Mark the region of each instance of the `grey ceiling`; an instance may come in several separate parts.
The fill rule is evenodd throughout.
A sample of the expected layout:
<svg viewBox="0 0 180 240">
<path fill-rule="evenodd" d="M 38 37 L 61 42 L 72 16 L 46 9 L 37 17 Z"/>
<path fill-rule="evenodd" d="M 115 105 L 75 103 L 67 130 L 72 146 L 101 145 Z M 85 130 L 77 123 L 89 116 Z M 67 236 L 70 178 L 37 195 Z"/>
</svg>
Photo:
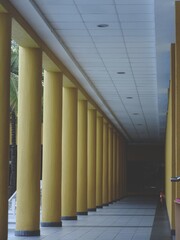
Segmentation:
<svg viewBox="0 0 180 240">
<path fill-rule="evenodd" d="M 29 1 L 25 0 L 11 0 L 12 4 L 17 8 L 34 29 L 44 40 L 48 45 L 65 64 L 89 93 L 115 124 L 118 127 L 122 126 L 132 142 L 145 142 L 162 143 L 165 135 L 168 90 L 170 73 L 169 66 L 169 57 L 170 43 L 174 41 L 174 0 L 136 0 L 33 0 Z M 109 25 L 104 28 L 97 27 L 100 23 Z M 118 72 L 124 72 L 124 74 L 118 74 Z"/>
</svg>

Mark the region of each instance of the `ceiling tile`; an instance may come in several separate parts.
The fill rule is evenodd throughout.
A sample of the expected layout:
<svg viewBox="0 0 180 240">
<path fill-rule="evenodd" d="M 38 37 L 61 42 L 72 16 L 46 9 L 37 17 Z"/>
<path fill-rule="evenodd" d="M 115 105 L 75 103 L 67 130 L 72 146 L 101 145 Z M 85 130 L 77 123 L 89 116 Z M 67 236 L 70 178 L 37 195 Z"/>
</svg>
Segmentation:
<svg viewBox="0 0 180 240">
<path fill-rule="evenodd" d="M 80 30 L 80 29 L 84 30 L 86 29 L 84 23 L 82 22 L 72 22 L 74 23 L 68 22 L 53 22 L 51 23 L 54 29 L 57 30 L 76 30 L 74 29 Z"/>
<path fill-rule="evenodd" d="M 49 21 L 57 24 L 59 22 L 82 22 L 82 17 L 81 19 L 80 15 L 76 14 L 77 15 L 73 14 L 74 15 L 70 14 L 53 14 L 49 15 L 48 13 L 48 17 L 46 14 L 46 17 Z"/>
<path fill-rule="evenodd" d="M 87 30 L 74 30 L 70 29 L 72 30 L 57 30 L 57 34 L 58 33 L 62 36 L 70 37 L 69 36 L 71 37 L 76 36 L 89 37 L 89 34 Z"/>
<path fill-rule="evenodd" d="M 49 14 L 47 15 L 58 14 L 72 14 L 75 15 L 73 14 L 77 15 L 78 13 L 78 12 L 77 8 L 73 5 L 68 4 L 70 5 L 65 4 L 67 5 L 59 4 L 60 5 L 54 4 L 52 4 L 47 7 L 46 5 L 43 5 L 41 6 L 43 11 L 46 15 Z"/>
<path fill-rule="evenodd" d="M 125 37 L 134 36 L 141 36 L 150 37 L 155 36 L 155 31 L 152 29 L 123 29 L 123 33 Z"/>
<path fill-rule="evenodd" d="M 111 47 L 113 47 L 113 42 L 114 43 L 119 43 L 124 44 L 124 40 L 123 36 L 119 37 L 120 36 L 112 36 L 114 37 L 110 36 L 106 36 L 104 39 L 104 36 L 92 36 L 93 41 L 97 43 L 110 43 L 112 44 Z"/>
<path fill-rule="evenodd" d="M 114 22 L 118 20 L 117 16 L 113 14 L 82 14 L 83 21 L 88 22 L 99 22 L 99 24 L 103 24 L 107 22 L 106 21 L 110 22 Z"/>
<path fill-rule="evenodd" d="M 125 49 L 125 44 L 122 42 L 98 42 L 100 43 L 96 42 L 95 43 L 96 47 L 99 48 L 112 48 L 113 45 L 113 48 L 120 48 L 118 49 L 123 48 Z"/>
<path fill-rule="evenodd" d="M 42 0 L 44 1 L 40 0 L 36 0 L 36 4 L 37 2 L 40 6 L 45 5 L 46 5 L 46 7 L 52 6 L 53 5 L 57 5 L 55 6 L 60 5 L 62 4 L 63 5 L 67 4 L 65 5 L 74 5 L 74 1 L 72 0 L 57 0 L 59 1 L 55 0 Z"/>
<path fill-rule="evenodd" d="M 97 0 L 90 0 L 92 1 L 86 0 L 74 0 L 74 1 L 77 5 L 82 4 L 88 5 L 89 4 L 94 4 L 92 5 L 97 4 Z M 98 4 L 104 4 L 102 5 L 107 4 L 110 5 L 108 4 L 113 4 L 114 2 L 114 0 L 98 0 Z"/>
<path fill-rule="evenodd" d="M 116 12 L 115 7 L 112 3 L 112 5 L 108 4 L 108 5 L 103 4 L 99 4 L 97 1 L 97 4 L 78 4 L 78 8 L 80 13 L 83 14 L 115 14 Z"/>
<path fill-rule="evenodd" d="M 91 35 L 92 36 L 100 36 L 104 37 L 109 36 L 113 37 L 116 36 L 122 37 L 122 33 L 121 30 L 115 29 L 116 30 L 98 29 L 93 30 L 95 29 L 91 30 L 89 30 L 89 32 Z"/>
<path fill-rule="evenodd" d="M 124 29 L 151 29 L 155 30 L 155 28 L 154 21 L 149 21 L 147 22 L 123 22 L 121 25 L 123 30 Z"/>
<path fill-rule="evenodd" d="M 131 42 L 135 43 L 135 42 L 139 43 L 144 42 L 142 43 L 147 42 L 154 42 L 155 44 L 155 37 L 153 36 L 145 37 L 147 36 L 140 36 L 142 37 L 138 36 L 126 36 L 128 37 L 124 37 L 126 43 L 131 43 Z"/>
<path fill-rule="evenodd" d="M 119 15 L 119 18 L 121 22 L 130 22 L 135 21 L 133 22 L 146 21 L 153 21 L 154 19 L 154 14 L 132 14 L 134 13 L 130 14 L 123 14 L 123 13 Z"/>
<path fill-rule="evenodd" d="M 120 4 L 122 5 L 117 5 L 117 8 L 118 14 L 127 14 L 125 13 L 132 14 L 153 14 L 154 12 L 154 4 L 130 4 L 132 5 L 126 4 Z"/>
</svg>

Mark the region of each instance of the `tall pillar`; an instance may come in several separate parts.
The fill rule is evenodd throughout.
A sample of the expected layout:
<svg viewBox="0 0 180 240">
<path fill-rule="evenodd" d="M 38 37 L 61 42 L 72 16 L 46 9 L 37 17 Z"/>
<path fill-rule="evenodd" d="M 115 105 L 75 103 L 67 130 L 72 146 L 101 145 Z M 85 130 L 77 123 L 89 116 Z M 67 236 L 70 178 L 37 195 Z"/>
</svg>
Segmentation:
<svg viewBox="0 0 180 240">
<path fill-rule="evenodd" d="M 89 109 L 88 112 L 88 211 L 96 211 L 96 110 L 94 109 Z"/>
<path fill-rule="evenodd" d="M 18 146 L 17 186 L 17 202 L 16 229 L 15 236 L 36 236 L 40 235 L 39 225 L 40 219 L 40 174 L 41 152 L 41 111 L 42 107 L 41 102 L 42 84 L 41 86 L 42 72 L 42 53 L 40 49 L 36 48 L 19 48 L 19 88 L 18 95 L 19 93 L 18 102 Z"/>
<path fill-rule="evenodd" d="M 77 185 L 77 96 L 78 92 L 76 88 L 63 88 L 63 111 L 62 134 L 62 220 L 77 220 L 76 211 L 76 207 Z"/>
<path fill-rule="evenodd" d="M 97 118 L 97 124 L 96 141 L 96 207 L 98 208 L 102 208 L 102 183 L 103 159 L 103 117 L 99 116 Z"/>
<path fill-rule="evenodd" d="M 102 198 L 103 206 L 107 206 L 108 204 L 108 125 L 107 121 L 104 120 L 103 125 L 103 181 L 102 185 L 103 183 Z"/>
<path fill-rule="evenodd" d="M 79 100 L 78 103 L 78 140 L 77 159 L 77 214 L 80 215 L 87 215 L 87 101 L 85 100 Z"/>
<path fill-rule="evenodd" d="M 113 134 L 113 201 L 116 201 L 116 132 L 114 129 Z"/>
<path fill-rule="evenodd" d="M 171 72 L 172 90 L 172 106 L 171 104 L 172 112 L 172 117 L 171 115 L 172 121 L 172 161 L 172 171 L 171 176 L 175 176 L 176 172 L 175 174 L 175 44 L 171 44 Z M 172 215 L 172 222 L 170 221 L 171 226 L 171 230 L 172 232 L 174 228 L 175 230 L 175 206 L 174 202 L 175 196 L 175 184 L 171 184 L 172 192 L 171 197 Z M 167 192 L 166 193 L 167 195 Z"/>
<path fill-rule="evenodd" d="M 4 13 L 0 13 L 0 239 L 5 240 L 7 239 L 8 219 L 8 179 L 9 159 L 8 155 L 9 151 L 9 110 L 10 88 L 10 61 L 11 39 L 11 20 L 8 14 Z"/>
<path fill-rule="evenodd" d="M 112 203 L 113 197 L 113 191 L 112 187 L 113 179 L 112 173 L 113 175 L 113 134 L 111 125 L 109 125 L 108 130 L 108 199 L 109 203 Z"/>
<path fill-rule="evenodd" d="M 42 200 L 42 218 L 41 227 L 56 227 L 61 226 L 60 215 L 61 217 L 61 156 L 62 116 L 62 73 L 54 72 L 49 72 L 45 71 L 44 78 L 44 103 L 43 110 L 44 108 L 43 135 L 43 177 Z"/>
<path fill-rule="evenodd" d="M 120 134 L 119 139 L 119 187 L 120 185 L 119 190 L 119 199 L 121 199 L 123 194 L 122 193 L 122 138 Z"/>
<path fill-rule="evenodd" d="M 116 200 L 119 200 L 120 198 L 120 161 L 119 146 L 119 135 L 117 132 L 116 137 Z"/>
<path fill-rule="evenodd" d="M 175 152 L 176 172 L 176 176 L 179 176 L 180 174 L 180 164 L 179 160 L 180 156 L 180 106 L 179 108 L 180 104 L 180 2 L 175 2 L 176 10 L 175 8 L 176 14 L 176 35 L 175 54 Z M 176 183 L 176 198 L 180 198 L 180 187 L 178 183 Z"/>
<path fill-rule="evenodd" d="M 126 153 L 126 143 L 123 139 L 123 195 L 126 195 L 127 189 L 127 168 Z"/>
</svg>

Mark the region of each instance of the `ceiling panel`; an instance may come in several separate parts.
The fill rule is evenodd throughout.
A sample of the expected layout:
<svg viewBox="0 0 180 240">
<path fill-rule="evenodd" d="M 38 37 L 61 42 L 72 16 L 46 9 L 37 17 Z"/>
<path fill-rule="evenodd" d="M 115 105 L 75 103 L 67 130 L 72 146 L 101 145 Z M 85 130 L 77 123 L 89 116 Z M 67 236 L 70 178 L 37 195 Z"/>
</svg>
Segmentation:
<svg viewBox="0 0 180 240">
<path fill-rule="evenodd" d="M 111 14 L 115 15 L 116 12 L 115 7 L 112 3 L 112 5 L 108 4 L 109 5 L 103 4 L 99 4 L 97 1 L 97 4 L 78 4 L 78 7 L 80 14 Z"/>
<path fill-rule="evenodd" d="M 158 2 L 162 2 L 162 0 L 91 0 L 34 0 L 28 1 L 20 0 L 16 1 L 10 0 L 37 32 L 42 35 L 45 42 L 50 46 L 50 39 L 54 39 L 58 45 L 63 41 L 69 60 L 57 49 L 56 54 L 64 59 L 67 66 L 89 93 L 93 97 L 117 126 L 117 119 L 121 123 L 128 133 L 136 142 L 151 141 L 162 141 L 162 136 L 165 130 L 167 103 L 167 88 L 169 80 L 169 69 L 163 67 L 169 64 L 167 51 L 167 47 L 171 41 L 165 41 L 166 30 L 162 22 L 158 25 L 159 18 L 158 14 L 162 15 L 166 6 L 165 3 L 157 10 Z M 98 27 L 99 24 L 107 24 L 106 28 Z M 167 22 L 168 14 L 164 14 L 164 18 Z M 69 63 L 74 61 L 74 65 Z M 163 0 L 167 3 L 169 0 Z M 41 21 L 36 22 L 41 18 Z"/>
<path fill-rule="evenodd" d="M 50 6 L 50 3 L 47 9 L 46 5 L 42 5 L 42 9 L 45 14 L 48 14 L 48 16 L 54 14 L 78 14 L 77 8 L 72 4 L 70 5 L 64 4 L 66 5 L 60 4 L 53 4 L 55 5 L 51 4 Z"/>
<path fill-rule="evenodd" d="M 98 22 L 100 25 L 100 23 L 108 21 L 109 22 L 113 22 L 117 21 L 118 17 L 116 15 L 112 14 L 82 14 L 81 16 L 83 20 L 83 21 L 88 22 Z"/>
<path fill-rule="evenodd" d="M 123 14 L 123 13 L 119 15 L 119 18 L 122 23 L 125 22 L 133 22 L 131 21 L 135 22 L 146 21 L 144 22 L 149 21 L 154 21 L 154 14 L 133 14 L 135 13 L 129 14 Z"/>
<path fill-rule="evenodd" d="M 59 1 L 55 0 L 42 0 L 44 1 L 40 0 L 36 0 L 37 3 L 41 4 L 41 6 L 46 6 L 46 8 L 50 8 L 48 7 L 54 5 L 58 7 L 65 4 L 68 5 L 73 5 L 74 3 L 74 1 L 72 0 L 57 0 Z"/>
<path fill-rule="evenodd" d="M 147 36 L 151 37 L 155 35 L 153 34 L 155 34 L 153 29 L 123 29 L 123 33 L 125 37 L 134 36 L 138 36 L 136 37 L 140 36 L 144 37 L 143 36 L 149 37 Z"/>
<path fill-rule="evenodd" d="M 155 28 L 154 21 L 149 21 L 147 22 L 123 22 L 121 25 L 122 29 L 129 29 L 133 30 L 138 29 L 148 29 L 155 30 Z"/>
<path fill-rule="evenodd" d="M 125 13 L 132 14 L 153 14 L 154 12 L 154 6 L 152 1 L 151 4 L 124 4 L 118 5 L 116 6 L 118 14 L 127 14 Z"/>
<path fill-rule="evenodd" d="M 95 5 L 93 4 L 97 4 L 97 0 L 90 0 L 92 1 L 86 0 L 74 0 L 75 3 L 79 5 L 79 4 L 83 4 L 87 6 L 87 5 L 91 4 Z M 98 4 L 106 5 L 106 4 L 110 5 L 108 4 L 113 4 L 114 0 L 98 0 Z"/>
</svg>

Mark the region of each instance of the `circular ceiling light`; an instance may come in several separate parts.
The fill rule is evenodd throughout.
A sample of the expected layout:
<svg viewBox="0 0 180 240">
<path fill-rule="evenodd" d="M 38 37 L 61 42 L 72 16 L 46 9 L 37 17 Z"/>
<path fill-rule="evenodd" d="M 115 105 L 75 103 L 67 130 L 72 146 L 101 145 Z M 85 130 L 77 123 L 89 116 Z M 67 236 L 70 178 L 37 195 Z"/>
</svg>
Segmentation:
<svg viewBox="0 0 180 240">
<path fill-rule="evenodd" d="M 97 27 L 101 28 L 105 28 L 109 26 L 108 24 L 98 24 Z"/>
<path fill-rule="evenodd" d="M 133 115 L 139 115 L 139 113 L 133 113 Z"/>
<path fill-rule="evenodd" d="M 133 99 L 133 97 L 125 97 L 128 99 Z"/>
<path fill-rule="evenodd" d="M 117 72 L 117 74 L 124 74 L 126 73 L 122 71 L 118 71 L 120 72 Z"/>
<path fill-rule="evenodd" d="M 140 123 L 136 125 L 141 126 L 144 125 Z"/>
</svg>

